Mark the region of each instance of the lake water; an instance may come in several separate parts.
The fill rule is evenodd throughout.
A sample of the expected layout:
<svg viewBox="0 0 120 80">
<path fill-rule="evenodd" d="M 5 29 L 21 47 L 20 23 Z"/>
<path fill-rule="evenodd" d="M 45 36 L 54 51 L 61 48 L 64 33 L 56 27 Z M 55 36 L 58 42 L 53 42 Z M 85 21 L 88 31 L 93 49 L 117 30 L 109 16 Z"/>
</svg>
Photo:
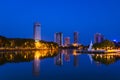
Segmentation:
<svg viewBox="0 0 120 80">
<path fill-rule="evenodd" d="M 44 50 L 42 51 L 30 51 L 4 52 L 0 52 L 0 80 L 120 80 L 120 55 L 119 53 L 101 54 L 94 54 L 78 53 L 77 54 L 75 50 L 67 50 L 53 51 L 49 50 L 45 51 Z"/>
</svg>

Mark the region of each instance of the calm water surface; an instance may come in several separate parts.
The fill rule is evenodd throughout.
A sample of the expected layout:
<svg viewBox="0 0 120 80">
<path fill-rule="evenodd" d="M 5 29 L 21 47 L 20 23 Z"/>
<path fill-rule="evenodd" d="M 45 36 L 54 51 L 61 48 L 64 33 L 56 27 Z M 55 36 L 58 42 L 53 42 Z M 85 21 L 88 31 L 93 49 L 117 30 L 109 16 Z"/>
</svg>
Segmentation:
<svg viewBox="0 0 120 80">
<path fill-rule="evenodd" d="M 0 52 L 0 80 L 120 80 L 120 53 L 101 54 L 92 54 L 76 53 L 75 50 L 68 50 L 54 51 L 48 50 L 46 51 L 28 51 L 10 52 Z"/>
</svg>

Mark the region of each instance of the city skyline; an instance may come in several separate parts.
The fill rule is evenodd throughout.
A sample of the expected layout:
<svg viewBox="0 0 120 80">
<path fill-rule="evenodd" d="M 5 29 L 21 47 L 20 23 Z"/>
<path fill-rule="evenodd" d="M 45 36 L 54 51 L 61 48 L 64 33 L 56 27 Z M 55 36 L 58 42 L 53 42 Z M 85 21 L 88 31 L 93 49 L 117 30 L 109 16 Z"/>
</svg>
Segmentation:
<svg viewBox="0 0 120 80">
<path fill-rule="evenodd" d="M 119 32 L 120 26 L 120 0 L 0 0 L 0 76 L 0 80 L 120 80 L 119 73 L 120 75 L 120 30 Z"/>
<path fill-rule="evenodd" d="M 54 35 L 52 35 L 56 32 L 63 32 L 64 34 L 64 36 L 68 36 L 72 37 L 74 35 L 70 35 L 74 32 L 77 31 L 80 33 L 80 42 L 84 44 L 89 44 L 91 40 L 94 40 L 93 35 L 94 34 L 98 32 L 104 34 L 105 37 L 111 40 L 115 39 L 120 40 L 120 34 L 119 29 L 120 23 L 120 15 L 119 17 L 120 12 L 119 10 L 120 6 L 119 3 L 120 1 L 112 0 L 111 1 L 107 0 L 102 1 L 100 0 L 94 0 L 90 1 L 86 0 L 82 1 L 74 0 L 76 1 L 68 0 L 64 1 L 64 0 L 57 1 L 53 0 L 51 1 L 47 0 L 41 1 L 38 0 L 34 1 L 31 0 L 27 1 L 22 0 L 20 1 L 10 0 L 12 1 L 7 0 L 5 1 L 0 1 L 0 5 L 1 13 L 0 18 L 1 16 L 0 23 L 1 27 L 0 28 L 0 35 L 3 35 L 9 38 L 17 37 L 22 38 L 32 38 L 33 30 L 33 23 L 38 21 L 39 22 L 41 23 L 42 29 L 42 38 L 43 40 L 52 41 L 54 40 Z M 72 39 L 71 39 L 72 41 L 74 40 Z"/>
<path fill-rule="evenodd" d="M 72 32 L 74 33 L 72 34 L 71 35 L 69 34 L 70 36 L 67 37 L 65 37 L 63 32 L 55 32 L 54 34 L 54 38 L 52 39 L 55 39 L 51 41 L 54 42 L 55 42 L 62 46 L 65 46 L 69 44 L 82 44 L 87 45 L 90 43 L 86 44 L 80 42 L 79 32 L 78 31 L 74 31 L 76 32 Z M 41 37 L 42 33 L 41 35 L 42 30 L 41 32 L 41 26 L 40 21 L 39 23 L 38 21 L 34 23 L 33 26 L 33 36 L 32 34 L 33 37 L 29 39 L 34 39 L 36 42 L 40 40 L 45 40 L 41 38 L 42 36 Z M 94 43 L 99 43 L 103 41 L 104 40 L 109 40 L 103 36 L 103 34 L 96 32 L 98 33 L 93 34 L 93 36 L 91 40 L 92 41 L 94 41 Z M 112 40 L 111 41 L 119 42 L 117 41 L 119 40 L 114 39 Z M 74 36 L 70 37 L 72 35 L 73 35 Z M 3 36 L 5 35 L 0 35 Z M 19 38 L 18 36 L 17 38 Z M 69 38 L 68 40 L 67 38 L 68 38 Z M 66 42 L 66 38 L 67 40 Z"/>
</svg>

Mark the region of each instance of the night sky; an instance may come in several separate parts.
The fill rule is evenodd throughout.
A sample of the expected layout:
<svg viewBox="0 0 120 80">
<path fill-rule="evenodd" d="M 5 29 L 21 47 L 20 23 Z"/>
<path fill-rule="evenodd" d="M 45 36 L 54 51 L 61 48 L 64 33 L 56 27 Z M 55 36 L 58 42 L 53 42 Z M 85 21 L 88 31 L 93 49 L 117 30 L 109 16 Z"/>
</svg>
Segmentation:
<svg viewBox="0 0 120 80">
<path fill-rule="evenodd" d="M 120 16 L 120 0 L 1 0 L 0 3 L 0 35 L 3 35 L 9 38 L 17 37 L 18 38 L 32 38 L 33 36 L 33 25 L 36 21 L 41 23 L 42 33 L 42 39 L 45 40 L 49 41 L 53 41 L 55 32 L 63 32 L 64 37 L 66 37 L 70 36 L 71 38 L 71 43 L 73 40 L 73 33 L 74 31 L 78 31 L 80 36 L 79 37 L 80 41 L 79 42 L 83 44 L 89 44 L 92 39 L 93 41 L 93 37 L 96 32 L 102 33 L 106 38 L 111 40 L 116 39 L 119 41 L 120 41 Z"/>
</svg>

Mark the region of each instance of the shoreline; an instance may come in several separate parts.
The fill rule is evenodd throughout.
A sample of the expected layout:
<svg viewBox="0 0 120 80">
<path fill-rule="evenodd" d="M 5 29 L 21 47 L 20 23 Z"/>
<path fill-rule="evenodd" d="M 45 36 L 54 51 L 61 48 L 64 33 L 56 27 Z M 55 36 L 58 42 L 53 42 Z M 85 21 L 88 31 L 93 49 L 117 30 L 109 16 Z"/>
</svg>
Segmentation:
<svg viewBox="0 0 120 80">
<path fill-rule="evenodd" d="M 100 54 L 107 53 L 116 53 L 120 52 L 120 50 L 92 50 L 94 51 L 90 50 L 92 51 L 84 50 L 78 50 L 75 52 L 80 53 L 96 53 Z"/>
<path fill-rule="evenodd" d="M 42 49 L 30 48 L 0 48 L 0 52 L 3 51 L 29 51 L 42 50 L 57 50 L 55 49 Z"/>
</svg>

